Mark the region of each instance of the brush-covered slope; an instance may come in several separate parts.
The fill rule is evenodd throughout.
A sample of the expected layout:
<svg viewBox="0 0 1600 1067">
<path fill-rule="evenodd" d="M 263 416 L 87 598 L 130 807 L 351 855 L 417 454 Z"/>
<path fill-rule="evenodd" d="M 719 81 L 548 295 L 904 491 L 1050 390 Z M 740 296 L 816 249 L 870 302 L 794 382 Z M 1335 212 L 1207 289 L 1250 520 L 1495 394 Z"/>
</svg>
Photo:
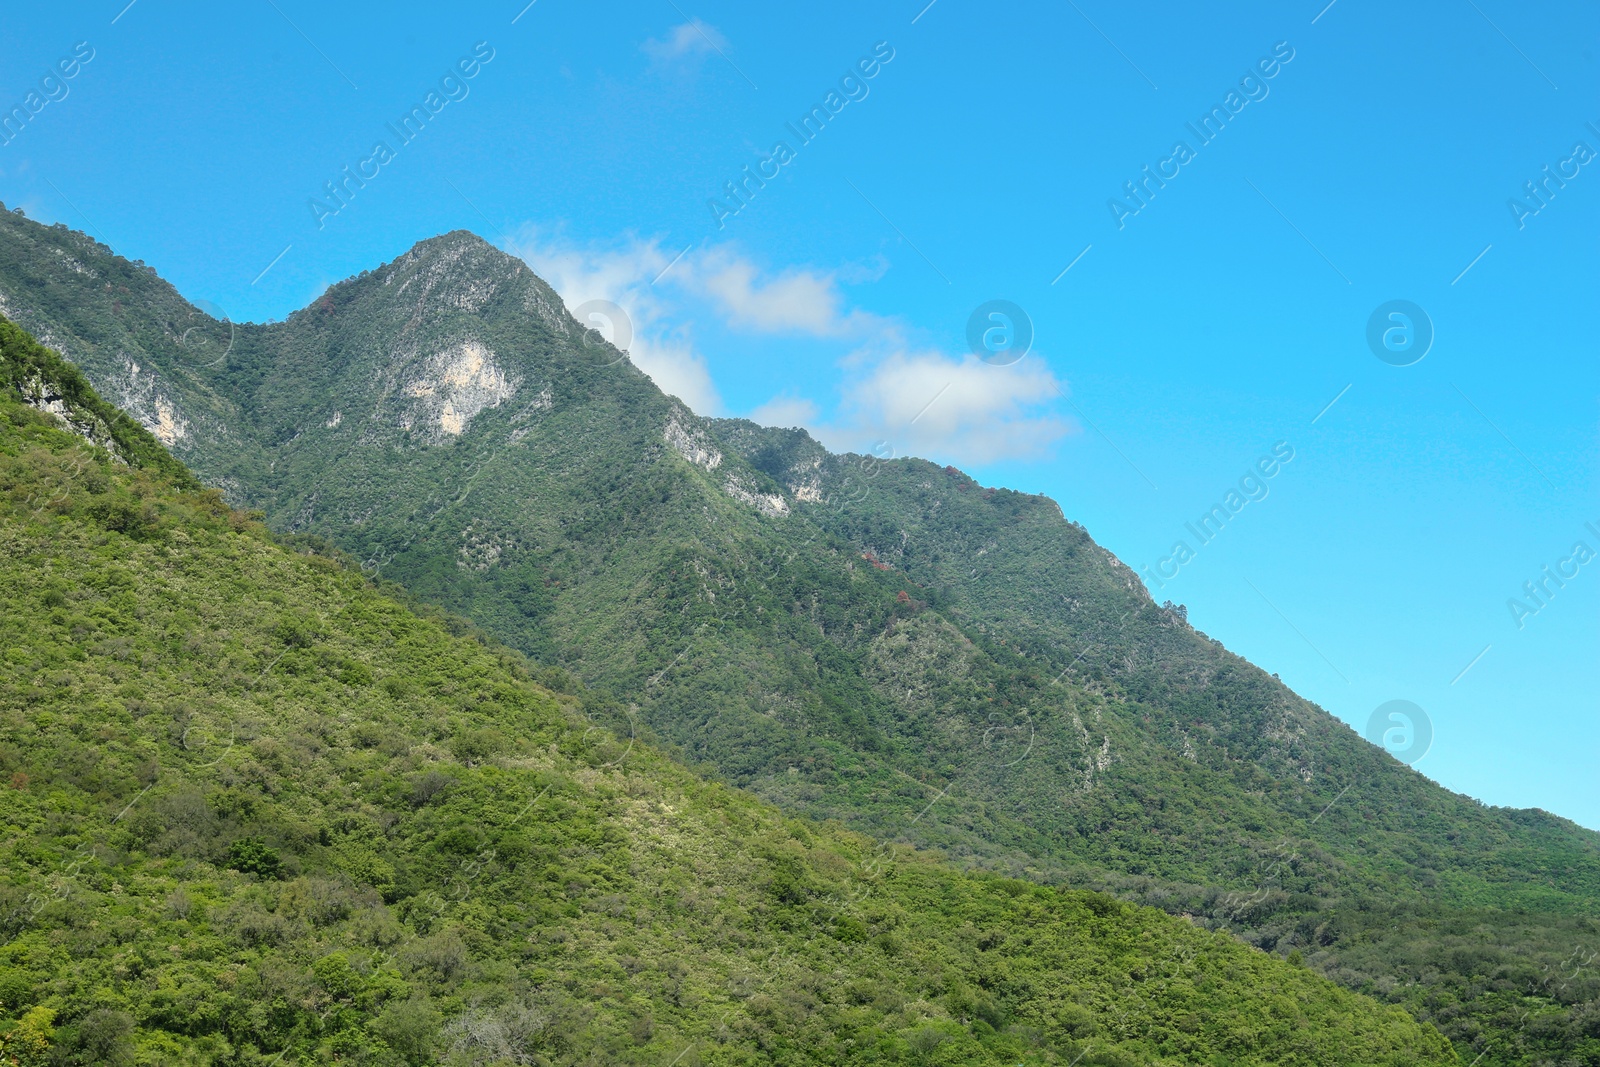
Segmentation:
<svg viewBox="0 0 1600 1067">
<path fill-rule="evenodd" d="M 885 463 L 863 456 L 830 454 L 802 431 L 763 428 L 744 420 L 717 420 L 716 434 L 786 488 L 852 504 L 805 507 L 805 516 L 927 591 L 954 625 L 972 634 L 998 668 L 1099 694 L 1116 709 L 1123 736 L 1112 735 L 1102 790 L 1087 776 L 1071 801 L 1062 804 L 1060 777 L 1035 778 L 1019 788 L 1037 794 L 1036 821 L 1046 821 L 1053 806 L 1067 846 L 1125 872 L 1200 882 L 1241 874 L 1277 891 L 1333 897 L 1374 896 L 1411 903 L 1493 904 L 1588 913 L 1600 899 L 1600 835 L 1543 811 L 1487 807 L 1446 790 L 1402 765 L 1277 680 L 1188 625 L 1181 610 L 1155 604 L 1138 577 L 1044 497 L 982 487 L 957 470 L 914 459 Z M 935 647 L 909 682 L 904 702 L 913 714 L 926 715 L 951 701 L 950 680 Z M 1263 869 L 1289 867 L 1261 880 Z"/>
<path fill-rule="evenodd" d="M 633 739 L 598 727 L 553 676 L 443 618 L 422 618 L 337 559 L 293 550 L 155 457 L 117 458 L 9 388 L 0 391 L 0 647 L 0 1018 L 6 1063 L 752 1063 L 1417 1064 L 1457 1062 L 1447 1041 L 1410 1017 L 1220 935 L 1107 897 L 975 874 L 837 829 L 795 821 L 752 797 L 699 778 Z M 48 358 L 5 327 L 4 369 L 38 370 Z"/>
<path fill-rule="evenodd" d="M 71 233 L 4 216 L 0 292 L 115 391 L 128 364 L 156 383 L 180 455 L 238 502 L 262 508 L 275 529 L 323 534 L 419 595 L 453 607 L 521 650 L 564 666 L 632 701 L 661 737 L 728 778 L 793 806 L 976 856 L 1045 870 L 1085 868 L 1253 891 L 1281 851 L 1298 855 L 1279 892 L 1580 910 L 1600 899 L 1600 836 L 1543 813 L 1490 809 L 1438 788 L 1152 601 L 1136 577 L 1044 498 L 982 488 L 957 471 L 914 460 L 830 455 L 803 433 L 697 418 L 570 319 L 555 294 L 522 264 L 463 231 L 426 241 L 396 261 L 338 285 L 284 323 L 244 327 L 217 322 L 199 345 L 201 312 L 174 307 L 166 284 Z M 195 412 L 237 410 L 220 430 Z M 913 829 L 910 821 L 934 795 L 941 800 Z"/>
<path fill-rule="evenodd" d="M 0 212 L 0 298 L 24 324 L 47 333 L 116 400 L 158 407 L 147 423 L 230 502 L 262 509 L 273 529 L 321 534 L 419 596 L 465 615 L 521 652 L 568 669 L 635 709 L 641 728 L 702 769 L 798 812 L 1039 880 L 1098 885 L 1224 929 L 1434 1017 L 1463 1048 L 1527 1063 L 1523 995 L 1539 996 L 1551 1047 L 1571 1051 L 1590 1038 L 1594 984 L 1539 985 L 1568 955 L 1600 951 L 1600 936 L 1588 919 L 1600 895 L 1600 836 L 1543 813 L 1487 808 L 1429 782 L 1151 600 L 1139 580 L 1045 498 L 983 488 L 959 472 L 915 460 L 830 455 L 804 434 L 696 417 L 577 324 L 526 266 L 464 231 L 445 235 L 329 291 L 283 323 L 233 327 L 187 307 L 162 281 L 81 235 Z"/>
</svg>

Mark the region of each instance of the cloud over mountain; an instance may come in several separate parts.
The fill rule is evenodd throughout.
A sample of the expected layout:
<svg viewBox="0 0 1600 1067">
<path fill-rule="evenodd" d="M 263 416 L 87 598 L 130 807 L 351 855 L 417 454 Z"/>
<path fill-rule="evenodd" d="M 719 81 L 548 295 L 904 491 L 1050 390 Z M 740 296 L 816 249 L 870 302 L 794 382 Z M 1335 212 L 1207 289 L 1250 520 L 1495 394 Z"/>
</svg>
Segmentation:
<svg viewBox="0 0 1600 1067">
<path fill-rule="evenodd" d="M 796 265 L 770 270 L 729 245 L 673 250 L 658 240 L 632 236 L 605 246 L 580 245 L 555 232 L 525 227 L 506 247 L 549 281 L 574 311 L 589 301 L 604 300 L 620 305 L 632 324 L 632 362 L 700 414 L 720 414 L 725 406 L 700 338 L 719 333 L 742 335 L 758 348 L 765 340 L 808 339 L 837 349 L 838 376 L 807 397 L 785 391 L 747 412 L 753 420 L 772 425 L 802 426 L 835 448 L 860 450 L 881 439 L 899 452 L 970 464 L 1040 456 L 1072 429 L 1071 423 L 1051 412 L 1050 404 L 1065 394 L 1065 386 L 1037 354 L 1010 366 L 994 366 L 966 353 L 948 351 L 923 340 L 910 324 L 857 307 L 841 285 L 842 279 L 876 280 L 844 265 L 831 270 Z"/>
</svg>

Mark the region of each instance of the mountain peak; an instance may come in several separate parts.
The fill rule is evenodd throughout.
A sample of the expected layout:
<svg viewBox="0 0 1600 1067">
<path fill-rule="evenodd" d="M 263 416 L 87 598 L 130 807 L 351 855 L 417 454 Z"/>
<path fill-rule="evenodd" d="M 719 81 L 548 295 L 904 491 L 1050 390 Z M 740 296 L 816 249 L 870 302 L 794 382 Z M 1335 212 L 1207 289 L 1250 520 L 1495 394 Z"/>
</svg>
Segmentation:
<svg viewBox="0 0 1600 1067">
<path fill-rule="evenodd" d="M 459 315 L 479 316 L 494 310 L 516 310 L 532 316 L 553 333 L 569 335 L 577 328 L 558 294 L 520 259 L 502 250 L 472 231 L 457 229 L 417 242 L 404 255 L 332 286 L 314 302 L 289 317 L 295 318 L 318 312 L 328 312 L 354 302 L 371 301 L 392 306 L 406 315 L 405 333 Z"/>
<path fill-rule="evenodd" d="M 402 258 L 438 256 L 458 256 L 469 253 L 498 253 L 508 260 L 516 260 L 499 249 L 491 242 L 471 230 L 455 229 L 416 242 Z"/>
<path fill-rule="evenodd" d="M 457 229 L 419 241 L 401 256 L 378 269 L 379 274 L 387 269 L 424 268 L 432 269 L 461 267 L 465 271 L 481 276 L 496 276 L 511 278 L 529 270 L 526 264 L 470 230 Z"/>
</svg>

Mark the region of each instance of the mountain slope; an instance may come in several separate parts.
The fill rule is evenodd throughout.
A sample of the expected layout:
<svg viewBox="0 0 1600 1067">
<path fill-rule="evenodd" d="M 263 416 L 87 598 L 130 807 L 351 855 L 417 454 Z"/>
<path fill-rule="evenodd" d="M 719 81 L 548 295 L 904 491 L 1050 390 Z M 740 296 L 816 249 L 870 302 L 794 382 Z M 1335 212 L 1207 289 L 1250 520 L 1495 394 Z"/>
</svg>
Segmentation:
<svg viewBox="0 0 1600 1067">
<path fill-rule="evenodd" d="M 1530 993 L 1561 1020 L 1552 1047 L 1570 1051 L 1586 1040 L 1593 984 L 1540 985 L 1565 956 L 1600 950 L 1588 919 L 1600 894 L 1600 836 L 1543 813 L 1488 808 L 1437 787 L 1151 601 L 1138 579 L 1044 498 L 982 488 L 959 472 L 916 460 L 830 455 L 803 433 L 695 417 L 577 325 L 527 267 L 465 232 L 428 240 L 393 262 L 336 286 L 284 323 L 237 327 L 172 304 L 171 288 L 79 235 L 0 214 L 0 298 L 26 324 L 47 334 L 115 397 L 144 403 L 125 368 L 136 364 L 167 410 L 148 422 L 229 501 L 263 509 L 274 529 L 322 534 L 419 596 L 462 613 L 522 652 L 566 667 L 635 708 L 640 727 L 698 766 L 796 811 L 1037 879 L 1093 885 L 1200 919 L 1435 1017 L 1464 1048 L 1526 1062 L 1524 1014 L 1505 1008 Z M 1442 949 L 1439 928 L 1478 930 L 1473 946 Z"/>
<path fill-rule="evenodd" d="M 1457 1062 L 1438 1032 L 1296 967 L 1179 920 L 1100 896 L 971 873 L 840 830 L 795 822 L 749 796 L 699 779 L 642 744 L 597 727 L 582 713 L 595 699 L 548 689 L 562 682 L 449 620 L 418 617 L 337 558 L 292 551 L 154 455 L 116 458 L 8 388 L 0 391 L 0 562 L 5 657 L 0 666 L 0 856 L 0 1015 L 0 1048 L 21 1063 L 264 1063 L 295 1061 L 374 1063 L 1039 1063 L 1416 1064 Z M 21 333 L 2 323 L 5 371 L 48 363 Z"/>
<path fill-rule="evenodd" d="M 1139 730 L 1125 757 L 1129 764 L 1162 764 L 1164 786 L 1185 778 L 1187 798 L 1244 818 L 1219 819 L 1209 840 L 1169 825 L 1180 820 L 1150 812 L 1130 817 L 1112 805 L 1079 815 L 1077 823 L 1122 870 L 1183 878 L 1216 877 L 1218 860 L 1251 866 L 1257 857 L 1236 850 L 1229 836 L 1260 833 L 1252 821 L 1302 834 L 1328 855 L 1302 858 L 1295 870 L 1327 895 L 1385 887 L 1383 895 L 1403 897 L 1407 885 L 1422 899 L 1549 909 L 1588 908 L 1600 892 L 1600 836 L 1546 812 L 1491 808 L 1448 792 L 1397 762 L 1281 683 L 1192 628 L 1177 610 L 1156 605 L 1136 575 L 1069 522 L 1049 498 L 981 488 L 959 472 L 918 460 L 879 463 L 868 457 L 830 455 L 801 431 L 765 429 L 741 420 L 720 420 L 717 433 L 793 492 L 804 486 L 831 499 L 866 494 L 858 506 L 806 509 L 826 530 L 884 561 L 936 596 L 956 625 L 987 636 L 986 649 L 1015 669 L 1106 691 Z M 1141 792 L 1131 766 L 1123 789 L 1102 797 L 1125 801 Z"/>
<path fill-rule="evenodd" d="M 830 455 L 802 433 L 694 417 L 608 348 L 591 345 L 552 292 L 520 263 L 464 232 L 426 241 L 393 263 L 337 286 L 285 323 L 231 328 L 232 349 L 213 367 L 188 366 L 178 317 L 156 299 L 143 321 L 132 296 L 111 316 L 122 328 L 115 348 L 72 340 L 90 374 L 140 360 L 170 385 L 173 418 L 200 427 L 189 411 L 238 409 L 224 431 L 193 429 L 173 442 L 206 479 L 265 512 L 274 528 L 323 534 L 419 594 L 459 610 L 516 646 L 639 702 L 642 717 L 670 743 L 737 782 L 810 811 L 891 829 L 882 794 L 902 793 L 911 815 L 942 790 L 941 806 L 907 836 L 958 851 L 1063 869 L 1093 867 L 1174 881 L 1254 889 L 1264 858 L 1290 840 L 1305 891 L 1556 909 L 1584 908 L 1600 897 L 1600 836 L 1548 815 L 1491 809 L 1445 792 L 1152 602 L 1138 579 L 1043 498 L 981 488 L 960 473 L 915 460 Z M 0 290 L 12 304 L 51 288 L 10 266 Z M 49 333 L 88 337 L 78 310 Z"/>
</svg>

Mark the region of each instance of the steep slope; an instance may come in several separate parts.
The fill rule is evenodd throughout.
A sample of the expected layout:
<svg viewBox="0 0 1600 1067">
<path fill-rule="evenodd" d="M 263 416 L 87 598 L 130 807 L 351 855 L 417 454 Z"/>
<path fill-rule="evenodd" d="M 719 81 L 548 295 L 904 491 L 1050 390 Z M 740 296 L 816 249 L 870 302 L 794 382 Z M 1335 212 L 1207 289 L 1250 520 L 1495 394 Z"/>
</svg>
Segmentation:
<svg viewBox="0 0 1600 1067">
<path fill-rule="evenodd" d="M 324 534 L 417 593 L 463 612 L 516 646 L 630 697 L 661 736 L 735 780 L 819 814 L 867 819 L 893 788 L 915 812 L 937 793 L 942 801 L 914 833 L 957 851 L 1067 869 L 1088 866 L 1171 881 L 1254 889 L 1278 850 L 1297 850 L 1298 890 L 1327 898 L 1360 893 L 1546 909 L 1584 907 L 1600 896 L 1600 837 L 1550 815 L 1489 809 L 1442 791 L 1152 601 L 1138 579 L 1043 498 L 981 488 L 960 473 L 915 460 L 830 455 L 802 433 L 696 419 L 607 346 L 591 344 L 552 291 L 518 262 L 464 232 L 427 241 L 393 263 L 337 286 L 284 324 L 229 328 L 233 348 L 212 367 L 186 367 L 180 316 L 154 279 L 146 322 L 131 296 L 81 348 L 90 375 L 140 360 L 172 380 L 175 410 L 238 408 L 220 439 L 195 431 L 174 442 L 210 484 L 226 486 L 280 529 Z M 70 279 L 116 272 L 83 249 L 41 251 L 72 235 L 7 218 L 41 248 L 7 256 L 0 294 L 13 305 L 42 291 L 61 304 Z M 49 332 L 87 338 L 98 316 L 76 312 Z"/>
<path fill-rule="evenodd" d="M 1037 879 L 1100 886 L 1222 928 L 1435 1017 L 1464 1048 L 1525 1062 L 1524 992 L 1548 999 L 1558 1050 L 1588 1042 L 1593 984 L 1539 985 L 1563 958 L 1600 950 L 1590 915 L 1600 892 L 1600 836 L 1543 813 L 1490 809 L 1437 787 L 1154 603 L 1136 577 L 1043 498 L 982 488 L 959 472 L 915 460 L 829 455 L 802 433 L 696 418 L 570 319 L 552 292 L 520 263 L 464 232 L 431 239 L 392 263 L 336 286 L 285 323 L 234 327 L 170 305 L 171 288 L 78 235 L 0 213 L 0 297 L 24 323 L 59 339 L 95 382 L 121 389 L 130 362 L 157 376 L 187 430 L 172 447 L 234 503 L 262 508 L 274 529 L 322 534 L 418 595 L 462 613 L 523 652 L 570 669 L 634 707 L 641 727 L 699 766 L 796 811 Z M 1473 944 L 1445 946 L 1441 928 L 1472 930 Z"/>
<path fill-rule="evenodd" d="M 991 657 L 1015 671 L 1104 693 L 1126 727 L 1107 750 L 1109 790 L 1082 789 L 1067 818 L 1078 840 L 1093 838 L 1093 846 L 1069 845 L 1080 855 L 1099 855 L 1124 872 L 1185 880 L 1256 879 L 1267 866 L 1286 866 L 1280 888 L 1328 897 L 1360 893 L 1413 904 L 1429 901 L 1584 911 L 1600 896 L 1600 836 L 1545 812 L 1490 808 L 1440 789 L 1256 667 L 1190 627 L 1179 609 L 1156 605 L 1138 577 L 1069 521 L 1049 498 L 981 487 L 960 472 L 914 459 L 885 463 L 870 457 L 830 454 L 801 431 L 765 429 L 743 420 L 721 420 L 715 431 L 791 492 L 859 502 L 846 506 L 799 505 L 822 528 L 893 568 L 936 598 L 953 624 L 975 634 Z M 1052 804 L 1067 783 L 1056 777 L 1040 784 Z M 1292 866 L 1276 862 L 1285 850 L 1299 852 Z M 937 670 L 921 681 L 936 687 Z"/>
<path fill-rule="evenodd" d="M 145 427 L 122 411 L 100 399 L 79 369 L 44 347 L 16 325 L 0 317 L 0 388 L 33 409 L 57 417 L 71 432 L 125 464 L 147 468 L 161 472 L 185 488 L 199 489 L 199 482 L 158 443 Z"/>
<path fill-rule="evenodd" d="M 1108 897 L 960 871 L 909 850 L 788 818 L 751 797 L 697 778 L 637 741 L 597 727 L 582 711 L 593 699 L 548 689 L 562 680 L 446 620 L 419 617 L 338 559 L 289 550 L 154 454 L 125 460 L 77 435 L 10 386 L 0 391 L 0 530 L 5 660 L 0 665 L 0 870 L 0 1050 L 17 1063 L 366 1063 L 1038 1063 L 1417 1064 L 1458 1062 L 1445 1039 L 1404 1015 L 1215 933 Z M 3 323 L 4 369 L 38 377 L 50 357 Z"/>
<path fill-rule="evenodd" d="M 0 313 L 19 323 L 82 370 L 108 402 L 132 416 L 165 445 L 181 451 L 196 440 L 204 440 L 207 453 L 251 455 L 254 450 L 234 432 L 241 418 L 238 407 L 209 389 L 198 373 L 215 367 L 231 348 L 234 330 L 191 305 L 149 267 L 120 258 L 88 236 L 59 224 L 46 228 L 0 206 L 0 237 L 7 247 L 7 282 L 0 289 Z"/>
</svg>

